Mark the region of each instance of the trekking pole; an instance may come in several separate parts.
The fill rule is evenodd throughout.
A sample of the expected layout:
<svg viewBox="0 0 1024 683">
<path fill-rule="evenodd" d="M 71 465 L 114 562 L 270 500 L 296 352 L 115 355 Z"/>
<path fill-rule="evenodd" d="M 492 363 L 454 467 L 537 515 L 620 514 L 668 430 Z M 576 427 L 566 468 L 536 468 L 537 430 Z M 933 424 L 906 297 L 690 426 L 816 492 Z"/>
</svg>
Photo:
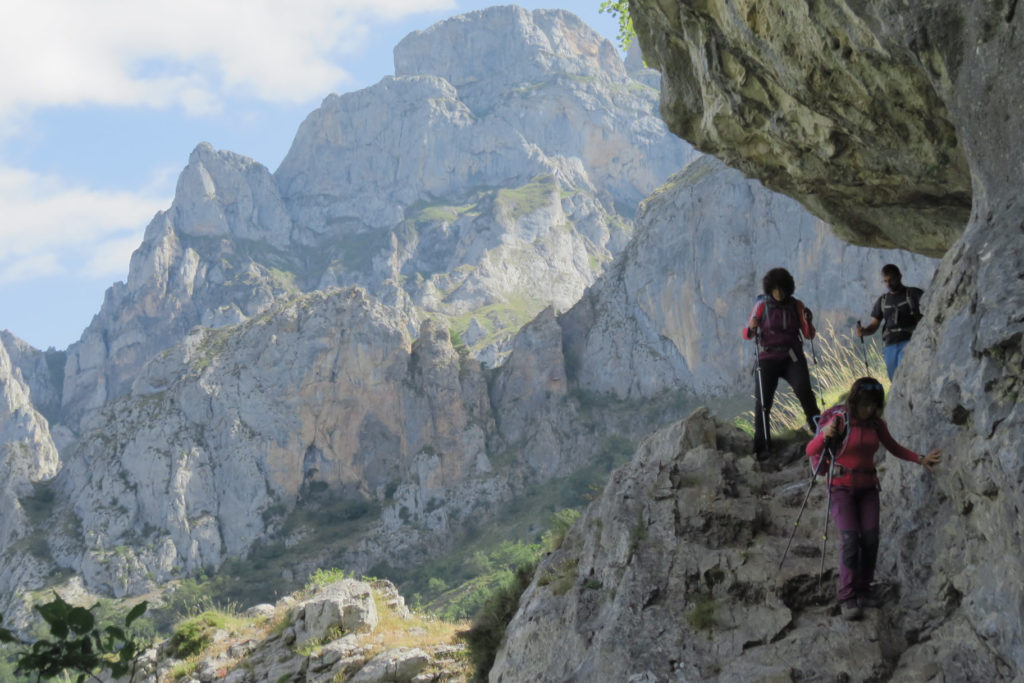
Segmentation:
<svg viewBox="0 0 1024 683">
<path fill-rule="evenodd" d="M 825 555 L 828 537 L 828 525 L 832 494 L 831 487 L 834 474 L 834 449 L 829 446 L 825 451 L 829 456 L 829 466 L 826 480 L 828 493 L 825 509 L 823 532 L 823 541 L 821 561 L 821 565 L 819 573 L 819 586 L 823 578 L 825 559 Z"/>
<path fill-rule="evenodd" d="M 865 344 L 864 340 L 863 335 L 859 335 L 861 344 L 862 352 L 862 357 L 864 362 L 867 376 L 871 374 L 868 364 Z M 857 322 L 858 328 L 861 328 L 861 324 L 859 320 Z"/>
<path fill-rule="evenodd" d="M 760 340 L 760 329 L 759 327 L 755 337 L 755 361 L 754 365 L 756 374 L 761 408 L 761 416 L 764 439 L 764 446 L 766 450 L 770 450 L 770 437 L 769 424 L 767 414 L 767 408 L 765 404 L 763 386 L 763 378 L 759 361 L 761 345 Z"/>
<path fill-rule="evenodd" d="M 818 391 L 815 401 L 817 406 L 817 400 L 820 398 L 822 402 L 821 405 L 821 410 L 819 413 L 823 411 L 825 406 L 824 397 L 821 386 L 821 381 L 817 372 L 818 368 L 818 364 L 814 339 L 811 339 L 810 342 L 812 354 L 812 358 L 815 369 L 814 377 L 817 383 Z"/>
<path fill-rule="evenodd" d="M 779 569 L 781 570 L 796 533 L 800 520 L 808 502 L 810 496 L 816 480 L 825 461 L 826 453 L 823 453 L 819 459 L 813 471 L 808 487 L 806 495 L 805 495 L 794 524 L 794 528 L 791 533 L 785 549 L 779 564 Z"/>
</svg>

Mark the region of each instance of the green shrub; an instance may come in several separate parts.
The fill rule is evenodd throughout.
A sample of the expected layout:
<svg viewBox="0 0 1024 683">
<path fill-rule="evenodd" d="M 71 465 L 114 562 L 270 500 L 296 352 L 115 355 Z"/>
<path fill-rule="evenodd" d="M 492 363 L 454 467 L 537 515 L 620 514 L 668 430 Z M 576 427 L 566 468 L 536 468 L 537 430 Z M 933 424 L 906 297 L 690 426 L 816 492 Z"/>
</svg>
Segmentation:
<svg viewBox="0 0 1024 683">
<path fill-rule="evenodd" d="M 557 550 L 561 546 L 565 536 L 570 528 L 579 518 L 581 514 L 578 509 L 566 508 L 555 513 L 552 517 L 550 528 L 542 537 L 542 541 L 549 551 Z"/>
<path fill-rule="evenodd" d="M 475 669 L 475 681 L 486 681 L 507 626 L 518 608 L 520 597 L 529 584 L 535 569 L 535 564 L 529 564 L 519 568 L 511 578 L 488 597 L 483 607 L 477 614 L 470 629 L 461 635 L 468 645 L 470 660 Z"/>
<path fill-rule="evenodd" d="M 183 622 L 175 629 L 171 639 L 172 655 L 177 658 L 186 658 L 197 654 L 212 643 L 212 636 L 206 624 L 200 618 L 192 618 Z"/>
<path fill-rule="evenodd" d="M 698 631 L 710 631 L 717 623 L 715 616 L 716 603 L 712 595 L 707 592 L 700 592 L 695 598 L 693 608 L 686 615 L 686 619 L 691 628 Z"/>
<path fill-rule="evenodd" d="M 219 629 L 230 630 L 234 627 L 244 624 L 244 619 L 222 610 L 209 610 L 179 622 L 174 628 L 170 641 L 171 649 L 171 655 L 177 658 L 186 658 L 200 653 L 213 642 L 213 633 Z"/>
<path fill-rule="evenodd" d="M 312 592 L 327 585 L 340 581 L 349 577 L 344 570 L 336 568 L 324 569 L 318 568 L 308 579 L 304 589 L 308 593 Z"/>
</svg>

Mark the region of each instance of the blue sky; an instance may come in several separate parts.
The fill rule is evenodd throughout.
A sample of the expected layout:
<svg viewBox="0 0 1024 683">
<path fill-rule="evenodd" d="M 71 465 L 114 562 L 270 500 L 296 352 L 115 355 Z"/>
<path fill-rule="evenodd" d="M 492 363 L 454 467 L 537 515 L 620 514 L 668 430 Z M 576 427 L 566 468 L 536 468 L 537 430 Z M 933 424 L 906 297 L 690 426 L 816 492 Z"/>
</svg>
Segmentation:
<svg viewBox="0 0 1024 683">
<path fill-rule="evenodd" d="M 0 265 L 0 325 L 38 348 L 64 348 L 78 339 L 100 307 L 107 287 L 127 276 L 129 259 L 153 214 L 170 206 L 177 176 L 199 141 L 246 155 L 275 170 L 286 153 L 301 121 L 330 93 L 359 90 L 393 73 L 392 48 L 407 34 L 455 14 L 504 3 L 473 0 L 224 0 L 89 0 L 5 0 L 0 27 Z M 526 9 L 568 9 L 612 41 L 617 31 L 615 19 L 599 12 L 600 0 L 562 0 L 558 2 L 517 2 Z"/>
</svg>

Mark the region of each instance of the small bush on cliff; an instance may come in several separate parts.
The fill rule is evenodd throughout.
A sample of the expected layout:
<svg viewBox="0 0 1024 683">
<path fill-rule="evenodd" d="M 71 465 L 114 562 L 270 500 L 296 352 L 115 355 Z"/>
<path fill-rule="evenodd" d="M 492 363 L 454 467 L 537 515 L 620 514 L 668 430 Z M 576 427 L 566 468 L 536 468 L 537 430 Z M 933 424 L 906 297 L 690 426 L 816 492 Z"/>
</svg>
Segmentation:
<svg viewBox="0 0 1024 683">
<path fill-rule="evenodd" d="M 200 614 L 183 620 L 176 625 L 170 640 L 171 644 L 171 655 L 177 658 L 188 658 L 201 652 L 213 643 L 214 633 L 218 630 L 223 630 L 231 632 L 244 629 L 248 624 L 247 620 L 229 611 L 215 609 L 205 611 Z"/>
<path fill-rule="evenodd" d="M 475 669 L 475 681 L 486 681 L 506 629 L 517 609 L 521 595 L 529 585 L 536 567 L 534 563 L 519 567 L 510 581 L 504 584 L 490 596 L 474 619 L 471 628 L 461 635 L 469 647 L 470 659 Z"/>
</svg>

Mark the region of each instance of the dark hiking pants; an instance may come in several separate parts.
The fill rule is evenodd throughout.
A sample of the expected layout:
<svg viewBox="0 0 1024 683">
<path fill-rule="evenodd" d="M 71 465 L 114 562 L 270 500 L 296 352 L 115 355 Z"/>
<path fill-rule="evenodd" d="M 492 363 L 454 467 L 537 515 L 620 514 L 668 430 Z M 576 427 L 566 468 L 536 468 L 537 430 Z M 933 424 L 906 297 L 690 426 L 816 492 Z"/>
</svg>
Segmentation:
<svg viewBox="0 0 1024 683">
<path fill-rule="evenodd" d="M 869 594 L 874 575 L 879 545 L 879 493 L 877 488 L 860 488 L 856 489 L 836 487 L 832 489 L 830 513 L 840 536 L 839 557 L 839 577 L 837 597 L 840 603 Z"/>
<path fill-rule="evenodd" d="M 760 381 L 763 381 L 763 389 L 765 412 L 762 414 L 761 389 L 758 385 L 758 373 L 755 373 L 755 426 L 754 451 L 759 454 L 771 447 L 770 433 L 771 427 L 770 414 L 779 380 L 784 379 L 788 382 L 801 405 L 808 423 L 814 428 L 813 419 L 819 412 L 811 386 L 810 377 L 806 357 L 799 351 L 796 362 L 788 356 L 780 358 L 760 358 L 758 362 Z M 767 438 L 764 432 L 764 424 L 767 423 L 769 431 Z"/>
</svg>

